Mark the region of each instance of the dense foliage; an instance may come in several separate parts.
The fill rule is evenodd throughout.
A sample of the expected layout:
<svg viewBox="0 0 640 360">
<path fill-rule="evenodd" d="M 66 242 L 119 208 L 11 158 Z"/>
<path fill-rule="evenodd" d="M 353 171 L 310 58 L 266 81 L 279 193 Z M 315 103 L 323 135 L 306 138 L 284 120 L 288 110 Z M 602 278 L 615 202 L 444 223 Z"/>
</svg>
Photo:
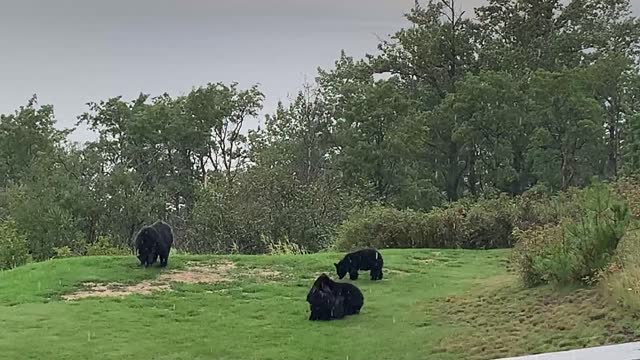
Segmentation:
<svg viewBox="0 0 640 360">
<path fill-rule="evenodd" d="M 591 283 L 597 281 L 597 275 L 608 267 L 618 247 L 620 241 L 626 233 L 631 217 L 627 203 L 609 186 L 602 184 L 595 184 L 585 189 L 578 191 L 565 203 L 564 207 L 574 209 L 559 216 L 560 221 L 556 224 L 548 224 L 524 230 L 517 228 L 514 232 L 517 242 L 514 254 L 515 263 L 525 284 L 531 286 L 547 283 L 563 285 L 575 283 Z"/>
<path fill-rule="evenodd" d="M 247 131 L 246 121 L 260 114 L 264 96 L 257 87 L 243 89 L 234 84 L 208 83 L 181 97 L 141 95 L 129 101 L 118 96 L 91 104 L 78 120 L 99 133 L 99 139 L 79 147 L 66 140 L 70 130 L 57 130 L 52 106 L 39 106 L 35 97 L 14 113 L 0 116 L 0 223 L 10 223 L 26 241 L 29 254 L 36 260 L 67 254 L 110 253 L 129 247 L 132 236 L 144 224 L 163 218 L 175 227 L 177 249 L 194 253 L 223 252 L 262 253 L 286 244 L 301 251 L 316 251 L 329 247 L 337 237 L 341 248 L 367 244 L 383 247 L 432 246 L 483 248 L 513 246 L 512 229 L 533 230 L 531 224 L 551 224 L 559 220 L 548 207 L 535 207 L 537 195 L 588 185 L 593 178 L 610 179 L 640 171 L 640 74 L 637 69 L 640 22 L 629 15 L 629 0 L 491 0 L 471 17 L 459 12 L 454 0 L 439 0 L 416 6 L 406 15 L 411 24 L 380 43 L 378 53 L 359 60 L 342 53 L 332 69 L 319 69 L 315 83 L 304 87 L 297 97 L 265 118 L 264 127 Z M 573 242 L 573 247 L 603 246 L 597 228 L 575 237 L 593 239 L 592 243 Z M 585 268 L 571 276 L 588 275 L 599 260 L 583 258 Z M 473 206 L 471 199 L 498 199 Z"/>
</svg>

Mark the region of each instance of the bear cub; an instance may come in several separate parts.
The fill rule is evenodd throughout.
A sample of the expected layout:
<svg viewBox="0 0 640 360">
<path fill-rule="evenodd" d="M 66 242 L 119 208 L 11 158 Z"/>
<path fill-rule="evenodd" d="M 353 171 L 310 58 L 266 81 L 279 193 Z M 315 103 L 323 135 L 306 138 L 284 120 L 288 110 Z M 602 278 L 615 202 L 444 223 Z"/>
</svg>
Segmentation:
<svg viewBox="0 0 640 360">
<path fill-rule="evenodd" d="M 381 280 L 383 277 L 382 266 L 383 268 L 383 259 L 381 254 L 375 249 L 369 248 L 356 251 L 346 254 L 340 262 L 334 264 L 336 268 L 337 275 L 341 280 L 348 273 L 351 280 L 357 280 L 359 270 L 370 271 L 371 280 Z"/>
</svg>

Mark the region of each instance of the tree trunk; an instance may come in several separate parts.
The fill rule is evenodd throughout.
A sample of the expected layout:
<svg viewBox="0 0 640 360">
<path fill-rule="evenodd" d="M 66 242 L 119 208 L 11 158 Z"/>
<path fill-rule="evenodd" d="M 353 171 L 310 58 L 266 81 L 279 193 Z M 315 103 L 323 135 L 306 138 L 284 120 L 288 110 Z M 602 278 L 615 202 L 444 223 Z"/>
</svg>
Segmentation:
<svg viewBox="0 0 640 360">
<path fill-rule="evenodd" d="M 617 177 L 618 165 L 618 149 L 617 130 L 615 124 L 610 124 L 608 127 L 608 132 L 609 136 L 608 143 L 608 156 L 606 170 L 606 176 L 614 179 Z"/>
</svg>

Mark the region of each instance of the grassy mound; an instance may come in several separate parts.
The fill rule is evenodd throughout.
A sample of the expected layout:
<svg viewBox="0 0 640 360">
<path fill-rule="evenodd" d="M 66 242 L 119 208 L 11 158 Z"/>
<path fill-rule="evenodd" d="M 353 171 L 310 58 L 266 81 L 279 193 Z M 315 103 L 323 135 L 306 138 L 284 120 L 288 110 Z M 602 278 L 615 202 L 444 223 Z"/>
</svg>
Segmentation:
<svg viewBox="0 0 640 360">
<path fill-rule="evenodd" d="M 315 276 L 322 272 L 333 274 L 333 263 L 341 254 L 321 254 L 298 256 L 175 256 L 167 269 L 140 269 L 132 257 L 92 257 L 63 259 L 28 265 L 0 273 L 0 347 L 7 359 L 125 359 L 353 359 L 387 358 L 404 359 L 482 359 L 618 342 L 635 339 L 635 322 L 601 299 L 595 290 L 580 290 L 557 296 L 547 287 L 524 290 L 504 266 L 509 253 L 503 250 L 481 251 L 449 250 L 382 250 L 385 261 L 385 279 L 380 282 L 371 282 L 366 275 L 356 282 L 366 295 L 362 314 L 331 322 L 309 322 L 305 296 Z M 91 291 L 99 293 L 110 287 L 116 295 L 72 298 L 68 295 Z"/>
</svg>

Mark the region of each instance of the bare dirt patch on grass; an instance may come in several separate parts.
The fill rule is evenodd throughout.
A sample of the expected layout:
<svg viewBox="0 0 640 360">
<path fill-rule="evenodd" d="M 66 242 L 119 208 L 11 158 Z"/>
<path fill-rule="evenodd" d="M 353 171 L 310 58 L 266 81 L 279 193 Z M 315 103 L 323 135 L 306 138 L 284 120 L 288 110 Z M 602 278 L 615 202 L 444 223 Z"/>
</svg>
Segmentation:
<svg viewBox="0 0 640 360">
<path fill-rule="evenodd" d="M 230 272 L 236 265 L 232 262 L 223 262 L 215 264 L 208 264 L 190 263 L 185 270 L 175 270 L 162 274 L 157 278 L 153 280 L 146 280 L 136 284 L 106 283 L 101 283 L 89 282 L 83 283 L 83 289 L 70 294 L 63 295 L 62 298 L 68 301 L 76 300 L 93 297 L 121 297 L 134 294 L 149 295 L 154 292 L 159 291 L 171 291 L 170 283 L 175 282 L 191 284 L 211 284 L 215 283 L 228 282 L 232 280 Z"/>
<path fill-rule="evenodd" d="M 155 283 L 150 281 L 144 281 L 138 284 L 128 285 L 117 283 L 105 283 L 107 284 L 88 282 L 83 284 L 84 289 L 71 294 L 63 295 L 62 298 L 69 301 L 92 297 L 121 297 L 133 294 L 149 295 L 155 291 L 165 291 L 170 289 L 168 284 Z"/>
<path fill-rule="evenodd" d="M 185 270 L 178 270 L 163 274 L 158 278 L 157 282 L 178 282 L 191 284 L 206 283 L 214 283 L 227 282 L 231 281 L 230 271 L 235 268 L 235 264 L 231 262 L 223 262 L 217 264 L 205 265 L 194 263 L 190 264 Z"/>
</svg>

